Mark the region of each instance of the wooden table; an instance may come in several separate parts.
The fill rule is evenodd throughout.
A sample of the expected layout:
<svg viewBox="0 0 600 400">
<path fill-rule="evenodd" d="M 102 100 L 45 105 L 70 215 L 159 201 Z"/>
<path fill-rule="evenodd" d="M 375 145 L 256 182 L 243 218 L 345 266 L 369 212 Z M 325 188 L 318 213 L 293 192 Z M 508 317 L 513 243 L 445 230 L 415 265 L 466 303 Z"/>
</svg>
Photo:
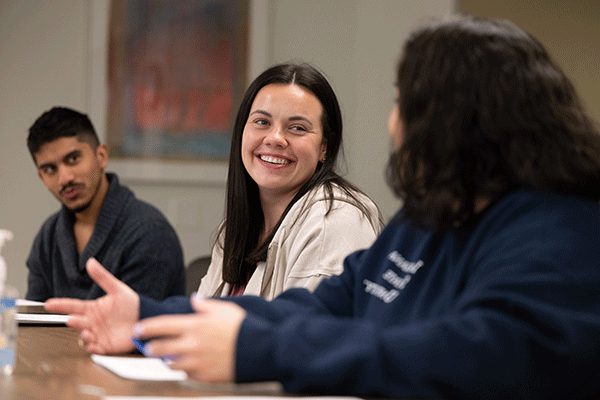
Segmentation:
<svg viewBox="0 0 600 400">
<path fill-rule="evenodd" d="M 0 396 L 1 400 L 32 399 L 61 399 L 98 399 L 105 395 L 121 395 L 191 397 L 226 395 L 256 395 L 260 396 L 281 395 L 272 385 L 265 384 L 249 385 L 205 385 L 192 382 L 160 382 L 127 380 L 119 377 L 93 362 L 87 352 L 78 346 L 78 331 L 65 326 L 19 326 L 18 337 L 17 362 L 12 376 L 0 376 Z"/>
</svg>

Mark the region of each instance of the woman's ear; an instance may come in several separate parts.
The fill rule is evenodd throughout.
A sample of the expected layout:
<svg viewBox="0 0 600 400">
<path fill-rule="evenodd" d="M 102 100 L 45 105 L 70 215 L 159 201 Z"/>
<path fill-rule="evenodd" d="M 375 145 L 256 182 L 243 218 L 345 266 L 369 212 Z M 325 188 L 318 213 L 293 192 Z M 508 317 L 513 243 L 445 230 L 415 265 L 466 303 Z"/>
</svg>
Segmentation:
<svg viewBox="0 0 600 400">
<path fill-rule="evenodd" d="M 321 144 L 320 154 L 319 161 L 323 163 L 326 159 L 327 147 L 327 141 L 324 139 Z"/>
</svg>

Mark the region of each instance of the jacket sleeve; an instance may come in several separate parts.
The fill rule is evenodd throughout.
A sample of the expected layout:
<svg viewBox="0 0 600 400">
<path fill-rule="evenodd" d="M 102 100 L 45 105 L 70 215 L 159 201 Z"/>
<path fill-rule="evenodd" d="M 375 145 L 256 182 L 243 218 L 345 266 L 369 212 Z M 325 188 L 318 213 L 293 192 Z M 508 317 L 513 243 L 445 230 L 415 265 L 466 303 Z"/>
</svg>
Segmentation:
<svg viewBox="0 0 600 400">
<path fill-rule="evenodd" d="M 213 246 L 210 263 L 205 276 L 201 280 L 198 289 L 198 293 L 205 297 L 222 296 L 226 294 L 221 292 L 225 284 L 222 279 L 223 267 L 223 250 L 217 241 Z"/>
<path fill-rule="evenodd" d="M 292 231 L 282 246 L 286 258 L 285 262 L 286 274 L 283 290 L 295 287 L 302 287 L 313 291 L 324 278 L 339 274 L 343 271 L 343 260 L 352 252 L 370 247 L 379 233 L 379 226 L 373 226 L 372 221 L 376 217 L 369 219 L 354 205 L 345 201 L 334 200 L 333 209 L 327 214 L 327 201 L 321 200 L 311 206 L 302 222 L 297 224 L 300 228 L 292 227 Z M 375 216 L 378 212 L 373 205 Z"/>
</svg>

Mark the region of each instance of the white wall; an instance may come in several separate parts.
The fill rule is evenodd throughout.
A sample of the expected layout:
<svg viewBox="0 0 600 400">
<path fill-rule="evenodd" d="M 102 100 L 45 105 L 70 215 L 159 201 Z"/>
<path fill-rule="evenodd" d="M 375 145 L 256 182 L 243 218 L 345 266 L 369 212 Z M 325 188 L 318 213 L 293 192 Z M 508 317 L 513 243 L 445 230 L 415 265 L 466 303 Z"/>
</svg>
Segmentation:
<svg viewBox="0 0 600 400">
<path fill-rule="evenodd" d="M 524 2 L 520 0 L 460 0 L 459 8 L 461 12 L 474 15 L 509 19 L 534 36 L 545 46 L 550 55 L 572 81 L 590 116 L 600 123 L 600 0 L 528 0 Z"/>
<path fill-rule="evenodd" d="M 43 221 L 60 207 L 58 202 L 48 193 L 39 180 L 25 145 L 27 129 L 41 113 L 55 105 L 64 105 L 88 112 L 102 137 L 103 97 L 98 87 L 98 79 L 103 73 L 95 59 L 102 46 L 98 41 L 97 32 L 103 29 L 102 11 L 107 5 L 101 0 L 0 0 L 0 227 L 14 231 L 15 239 L 6 245 L 3 254 L 9 266 L 8 279 L 24 296 L 27 272 L 25 262 L 33 239 Z M 390 145 L 386 125 L 393 98 L 394 68 L 400 52 L 400 44 L 414 25 L 424 17 L 446 14 L 454 9 L 454 0 L 258 0 L 260 15 L 254 15 L 256 23 L 252 28 L 257 38 L 252 53 L 254 58 L 251 79 L 263 68 L 272 63 L 293 59 L 307 61 L 319 67 L 329 78 L 339 97 L 344 115 L 347 177 L 365 191 L 378 203 L 386 219 L 400 206 L 385 184 L 383 173 Z M 186 260 L 210 252 L 213 232 L 222 218 L 224 201 L 223 169 L 213 165 L 195 168 L 177 167 L 166 172 L 162 166 L 151 165 L 135 171 L 113 160 L 109 164 L 109 169 L 117 170 L 136 195 L 160 208 L 175 227 L 182 241 Z M 184 179 L 171 179 L 178 171 L 184 171 Z M 149 179 L 139 179 L 143 175 L 150 175 Z"/>
<path fill-rule="evenodd" d="M 8 265 L 8 281 L 18 288 L 21 295 L 25 293 L 27 271 L 25 261 L 34 236 L 45 218 L 58 209 L 58 204 L 37 178 L 36 170 L 25 145 L 27 129 L 40 114 L 52 106 L 60 104 L 84 109 L 87 83 L 85 79 L 87 35 L 87 3 L 78 0 L 38 1 L 0 0 L 0 227 L 13 231 L 15 238 L 5 245 L 2 253 Z"/>
</svg>

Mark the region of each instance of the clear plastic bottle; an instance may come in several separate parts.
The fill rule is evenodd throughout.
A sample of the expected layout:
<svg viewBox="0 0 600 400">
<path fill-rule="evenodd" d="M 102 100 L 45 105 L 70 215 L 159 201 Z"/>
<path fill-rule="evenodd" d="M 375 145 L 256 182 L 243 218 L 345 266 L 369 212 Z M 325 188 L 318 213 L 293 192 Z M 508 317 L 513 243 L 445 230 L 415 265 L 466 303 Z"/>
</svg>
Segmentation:
<svg viewBox="0 0 600 400">
<path fill-rule="evenodd" d="M 5 375 L 12 375 L 16 360 L 17 338 L 16 302 L 18 295 L 17 291 L 13 286 L 5 285 L 2 295 L 0 297 L 0 310 L 1 314 L 0 321 L 0 368 Z"/>
<path fill-rule="evenodd" d="M 5 284 L 7 274 L 7 270 L 5 262 L 1 255 L 1 249 L 6 240 L 12 240 L 12 232 L 0 229 L 0 369 L 2 373 L 8 375 L 12 374 L 16 360 L 17 338 L 16 301 L 18 297 L 18 291 L 13 287 Z"/>
</svg>

